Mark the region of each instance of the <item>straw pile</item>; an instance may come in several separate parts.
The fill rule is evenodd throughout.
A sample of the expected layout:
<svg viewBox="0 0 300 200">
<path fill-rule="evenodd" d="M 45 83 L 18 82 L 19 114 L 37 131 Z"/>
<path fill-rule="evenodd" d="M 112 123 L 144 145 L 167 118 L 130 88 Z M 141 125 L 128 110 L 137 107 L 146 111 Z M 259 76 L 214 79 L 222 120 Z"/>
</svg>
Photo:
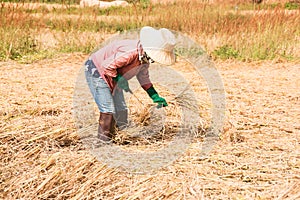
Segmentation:
<svg viewBox="0 0 300 200">
<path fill-rule="evenodd" d="M 86 55 L 72 54 L 49 60 L 45 60 L 34 64 L 21 64 L 10 62 L 1 63 L 0 80 L 1 95 L 0 126 L 0 199 L 7 199 L 277 199 L 300 199 L 299 187 L 300 171 L 299 118 L 300 120 L 299 66 L 290 63 L 269 65 L 269 64 L 218 63 L 218 67 L 223 77 L 227 95 L 227 118 L 221 138 L 208 158 L 203 159 L 199 158 L 202 138 L 197 137 L 182 156 L 173 163 L 152 174 L 133 174 L 109 167 L 92 156 L 79 139 L 72 113 L 73 95 L 75 79 Z M 189 67 L 181 67 L 177 69 L 191 80 L 191 84 L 197 91 L 200 115 L 203 131 L 208 125 L 211 104 L 206 86 L 201 78 L 192 79 L 196 76 Z M 124 147 L 130 149 L 140 145 L 153 150 L 160 147 L 157 141 L 168 141 L 167 133 L 171 133 L 176 127 L 177 111 L 169 113 L 168 109 L 176 109 L 177 101 L 170 101 L 170 107 L 166 108 L 167 124 L 159 137 L 147 144 L 137 140 Z M 147 125 L 147 116 L 141 109 L 130 112 L 133 121 Z M 165 90 L 161 92 L 169 101 L 175 98 Z M 137 95 L 144 98 L 147 106 L 145 94 L 138 90 Z M 197 134 L 202 135 L 200 129 Z"/>
</svg>

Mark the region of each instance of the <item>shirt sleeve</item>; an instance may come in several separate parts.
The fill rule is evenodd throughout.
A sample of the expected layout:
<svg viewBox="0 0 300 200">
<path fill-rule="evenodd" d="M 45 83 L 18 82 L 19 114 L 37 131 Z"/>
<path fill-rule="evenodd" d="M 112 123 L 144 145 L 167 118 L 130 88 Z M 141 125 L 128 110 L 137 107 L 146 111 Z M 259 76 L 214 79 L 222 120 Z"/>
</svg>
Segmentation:
<svg viewBox="0 0 300 200">
<path fill-rule="evenodd" d="M 137 77 L 137 79 L 144 90 L 146 90 L 150 88 L 153 84 L 151 82 L 149 75 L 149 70 L 148 72 L 149 66 L 149 64 L 144 64 L 139 72 L 136 77 Z"/>
<path fill-rule="evenodd" d="M 103 63 L 102 64 L 105 73 L 113 77 L 116 77 L 117 75 L 117 69 L 127 65 L 132 62 L 135 58 L 134 56 L 134 52 L 118 52 L 105 59 Z"/>
</svg>

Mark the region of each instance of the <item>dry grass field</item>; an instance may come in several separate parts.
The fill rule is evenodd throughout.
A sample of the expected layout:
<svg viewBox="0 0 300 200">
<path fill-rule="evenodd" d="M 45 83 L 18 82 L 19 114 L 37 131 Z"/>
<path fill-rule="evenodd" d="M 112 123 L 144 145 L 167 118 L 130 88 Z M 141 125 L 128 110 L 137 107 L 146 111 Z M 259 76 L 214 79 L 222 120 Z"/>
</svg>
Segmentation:
<svg viewBox="0 0 300 200">
<path fill-rule="evenodd" d="M 3 2 L 1 11 L 0 44 L 0 178 L 0 199 L 230 199 L 239 200 L 250 199 L 265 200 L 282 199 L 293 200 L 300 199 L 300 104 L 299 23 L 299 9 L 286 10 L 281 7 L 269 10 L 252 10 L 250 5 L 240 5 L 240 11 L 219 7 L 218 13 L 207 5 L 197 4 L 198 8 L 188 4 L 186 8 L 192 9 L 203 9 L 203 15 L 199 16 L 191 11 L 192 18 L 184 18 L 188 11 L 180 12 L 173 3 L 166 12 L 159 12 L 169 7 L 165 5 L 149 7 L 139 10 L 142 14 L 138 16 L 132 10 L 122 11 L 115 8 L 104 12 L 91 9 L 76 10 L 61 8 L 50 10 L 44 7 L 37 10 L 19 7 L 15 8 L 7 7 Z M 218 142 L 208 156 L 204 158 L 200 157 L 203 138 L 209 125 L 211 102 L 209 91 L 203 79 L 198 77 L 189 65 L 176 65 L 172 67 L 188 79 L 196 94 L 198 103 L 201 128 L 193 141 L 182 155 L 174 162 L 152 173 L 136 174 L 113 168 L 95 158 L 85 146 L 79 136 L 73 114 L 74 109 L 73 102 L 75 83 L 82 65 L 90 50 L 113 33 L 119 30 L 144 25 L 143 23 L 159 26 L 167 26 L 175 30 L 187 32 L 204 47 L 213 58 L 217 69 L 222 78 L 226 95 L 226 109 L 224 126 Z M 152 151 L 158 149 L 170 140 L 172 129 L 177 126 L 175 118 L 180 116 L 175 114 L 177 103 L 172 95 L 163 87 L 157 87 L 170 104 L 165 108 L 167 116 L 174 117 L 166 123 L 164 134 L 152 141 L 137 140 L 119 135 L 115 144 L 129 151 Z M 146 109 L 132 96 L 131 117 L 142 123 L 146 117 L 144 113 Z M 147 105 L 152 103 L 142 91 L 137 91 L 137 96 Z M 171 12 L 176 18 L 164 21 Z M 191 21 L 194 15 L 199 20 Z M 91 19 L 95 19 L 96 25 L 91 23 Z M 125 23 L 124 28 L 118 23 Z"/>
<path fill-rule="evenodd" d="M 15 62 L 1 62 L 1 79 L 0 83 L 1 91 L 1 172 L 1 198 L 6 199 L 127 199 L 299 199 L 300 160 L 299 129 L 300 110 L 299 92 L 300 82 L 299 75 L 300 65 L 292 63 L 262 63 L 218 62 L 216 66 L 221 74 L 223 79 L 227 97 L 227 103 L 226 120 L 223 135 L 207 159 L 199 159 L 201 140 L 195 140 L 185 154 L 172 164 L 153 174 L 136 175 L 109 168 L 105 164 L 98 161 L 85 149 L 77 134 L 72 115 L 72 100 L 75 80 L 82 63 L 86 56 L 82 54 L 66 54 L 54 59 L 43 60 L 33 64 L 19 64 Z"/>
</svg>

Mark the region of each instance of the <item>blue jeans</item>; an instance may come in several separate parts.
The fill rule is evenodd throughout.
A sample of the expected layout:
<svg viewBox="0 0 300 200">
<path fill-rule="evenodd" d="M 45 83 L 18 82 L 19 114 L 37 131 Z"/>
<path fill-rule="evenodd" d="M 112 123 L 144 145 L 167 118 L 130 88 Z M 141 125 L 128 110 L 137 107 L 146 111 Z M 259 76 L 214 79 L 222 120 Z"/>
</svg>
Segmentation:
<svg viewBox="0 0 300 200">
<path fill-rule="evenodd" d="M 124 97 L 123 90 L 118 90 L 117 88 L 114 92 L 114 96 L 112 94 L 109 87 L 105 81 L 100 75 L 100 77 L 96 77 L 91 74 L 90 71 L 87 70 L 87 66 L 86 66 L 85 75 L 87 82 L 91 92 L 100 112 L 105 113 L 112 113 L 114 114 L 119 111 L 127 110 L 127 108 Z M 92 61 L 88 60 L 85 65 L 89 65 L 89 66 L 94 65 Z"/>
</svg>

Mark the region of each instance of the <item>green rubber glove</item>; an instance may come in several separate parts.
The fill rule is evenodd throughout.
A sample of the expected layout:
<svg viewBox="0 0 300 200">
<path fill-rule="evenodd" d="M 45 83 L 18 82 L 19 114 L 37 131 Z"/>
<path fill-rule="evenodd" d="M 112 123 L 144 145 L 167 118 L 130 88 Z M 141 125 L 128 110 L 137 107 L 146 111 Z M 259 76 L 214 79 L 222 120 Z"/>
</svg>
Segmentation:
<svg viewBox="0 0 300 200">
<path fill-rule="evenodd" d="M 165 99 L 159 96 L 157 92 L 156 91 L 153 86 L 148 89 L 146 91 L 150 97 L 152 99 L 154 103 L 158 103 L 158 106 L 161 107 L 161 106 L 164 107 L 168 106 L 168 105 Z"/>
<path fill-rule="evenodd" d="M 112 79 L 115 80 L 117 83 L 118 87 L 122 89 L 126 92 L 128 92 L 130 90 L 128 82 L 122 75 L 118 74 L 117 75 L 117 76 Z"/>
</svg>

